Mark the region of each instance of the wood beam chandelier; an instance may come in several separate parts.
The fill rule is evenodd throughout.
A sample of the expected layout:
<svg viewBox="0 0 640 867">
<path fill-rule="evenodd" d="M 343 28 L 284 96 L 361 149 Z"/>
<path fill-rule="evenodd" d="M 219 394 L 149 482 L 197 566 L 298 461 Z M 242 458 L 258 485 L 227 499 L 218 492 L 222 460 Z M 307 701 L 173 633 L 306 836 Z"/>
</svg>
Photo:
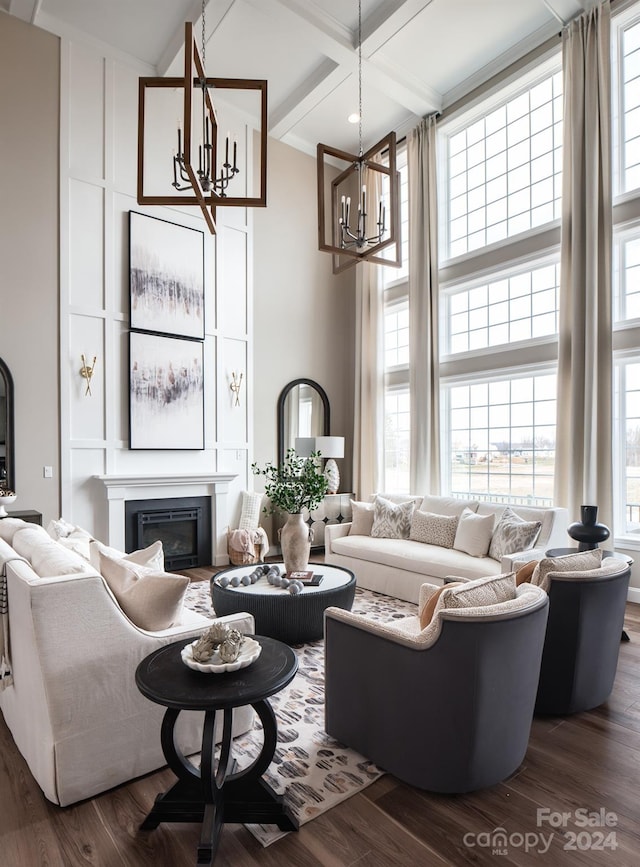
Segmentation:
<svg viewBox="0 0 640 867">
<path fill-rule="evenodd" d="M 391 132 L 365 152 L 363 151 L 362 118 L 362 35 L 361 0 L 358 0 L 358 50 L 359 150 L 357 155 L 323 144 L 317 146 L 318 241 L 320 250 L 333 254 L 333 273 L 339 273 L 364 260 L 393 267 L 401 267 L 399 176 L 396 165 L 396 134 Z M 341 163 L 347 163 L 346 169 L 340 170 Z M 328 178 L 336 172 L 336 166 L 338 172 L 332 180 Z M 371 214 L 366 210 L 373 203 Z"/>
<path fill-rule="evenodd" d="M 202 55 L 195 40 L 192 22 L 185 22 L 184 73 L 183 77 L 140 77 L 139 82 L 138 121 L 138 166 L 137 199 L 139 204 L 152 205 L 195 206 L 200 208 L 211 234 L 216 232 L 216 208 L 221 207 L 266 207 L 267 157 L 267 81 L 259 79 L 237 79 L 208 77 L 205 68 L 206 53 L 205 4 L 202 0 Z M 218 112 L 213 99 L 223 91 L 246 91 L 259 99 L 259 148 L 255 195 L 249 195 L 247 174 L 250 157 L 246 161 L 243 180 L 238 158 L 238 140 L 227 133 L 223 145 L 219 146 Z M 173 143 L 170 159 L 161 155 L 162 145 L 157 143 L 165 132 L 166 118 L 170 113 L 170 101 L 173 91 L 182 92 L 182 114 L 172 135 Z M 248 156 L 252 149 L 251 135 L 243 142 Z"/>
</svg>

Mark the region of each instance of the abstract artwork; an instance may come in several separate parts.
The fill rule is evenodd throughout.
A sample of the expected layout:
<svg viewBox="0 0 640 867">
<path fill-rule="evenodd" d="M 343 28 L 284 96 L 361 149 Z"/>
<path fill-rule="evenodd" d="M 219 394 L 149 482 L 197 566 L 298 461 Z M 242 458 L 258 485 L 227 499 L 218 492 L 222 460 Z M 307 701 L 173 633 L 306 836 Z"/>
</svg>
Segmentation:
<svg viewBox="0 0 640 867">
<path fill-rule="evenodd" d="M 129 211 L 131 328 L 204 340 L 204 232 L 135 212 Z"/>
<path fill-rule="evenodd" d="M 203 342 L 131 331 L 130 336 L 129 369 L 130 373 L 130 449 L 204 449 L 204 403 L 203 362 L 204 346 Z"/>
</svg>

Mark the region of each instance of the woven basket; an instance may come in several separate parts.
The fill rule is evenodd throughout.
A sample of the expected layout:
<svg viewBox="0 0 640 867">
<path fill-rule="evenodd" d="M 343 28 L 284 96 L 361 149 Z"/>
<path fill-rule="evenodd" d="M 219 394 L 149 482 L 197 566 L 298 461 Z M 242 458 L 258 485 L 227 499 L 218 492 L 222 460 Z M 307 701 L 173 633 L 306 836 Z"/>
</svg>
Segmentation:
<svg viewBox="0 0 640 867">
<path fill-rule="evenodd" d="M 228 553 L 231 564 L 237 566 L 257 564 L 260 560 L 261 545 L 253 545 L 254 549 L 253 554 L 246 552 L 241 552 L 231 549 L 228 543 Z"/>
</svg>

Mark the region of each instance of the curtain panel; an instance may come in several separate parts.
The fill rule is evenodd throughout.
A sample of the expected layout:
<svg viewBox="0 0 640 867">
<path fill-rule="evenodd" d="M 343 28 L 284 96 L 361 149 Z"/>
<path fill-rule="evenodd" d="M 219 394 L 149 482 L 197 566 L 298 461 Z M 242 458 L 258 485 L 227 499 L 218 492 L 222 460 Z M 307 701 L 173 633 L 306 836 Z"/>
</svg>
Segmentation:
<svg viewBox="0 0 640 867">
<path fill-rule="evenodd" d="M 613 516 L 612 434 L 613 370 L 612 347 L 612 224 L 610 6 L 605 2 L 571 22 L 563 34 L 564 121 L 563 126 L 563 191 L 561 239 L 561 270 L 555 480 L 555 503 L 567 507 L 574 521 L 579 518 L 581 504 L 598 505 L 599 519 L 612 528 Z"/>
</svg>

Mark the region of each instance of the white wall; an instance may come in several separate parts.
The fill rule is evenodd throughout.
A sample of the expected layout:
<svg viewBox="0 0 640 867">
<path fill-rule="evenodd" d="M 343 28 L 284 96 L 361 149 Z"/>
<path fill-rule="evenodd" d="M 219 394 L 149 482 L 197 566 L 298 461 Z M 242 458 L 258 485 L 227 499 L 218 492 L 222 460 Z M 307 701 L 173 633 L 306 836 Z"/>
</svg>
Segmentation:
<svg viewBox="0 0 640 867">
<path fill-rule="evenodd" d="M 251 214 L 245 209 L 218 209 L 218 235 L 210 235 L 197 207 L 172 208 L 136 204 L 138 77 L 152 71 L 132 66 L 89 45 L 63 36 L 61 70 L 61 291 L 60 295 L 62 491 L 62 515 L 100 537 L 107 539 L 107 502 L 105 490 L 94 476 L 120 474 L 206 473 L 217 470 L 239 474 L 230 491 L 231 524 L 239 513 L 239 492 L 246 487 L 250 454 L 250 397 L 245 386 L 252 356 L 251 337 L 252 325 Z M 129 360 L 129 271 L 128 216 L 131 210 L 205 232 L 205 341 L 204 345 L 205 445 L 204 450 L 130 450 L 129 445 Z M 79 372 L 82 352 L 89 359 L 98 358 L 89 396 Z M 165 153 L 167 192 L 172 178 L 171 141 L 162 137 L 157 150 Z M 244 374 L 240 406 L 234 406 L 230 385 L 232 371 Z M 241 120 L 240 143 L 251 140 Z"/>
<path fill-rule="evenodd" d="M 47 519 L 59 513 L 58 304 L 58 125 L 59 103 L 59 39 L 0 11 L 0 355 L 11 370 L 15 391 L 15 485 L 18 495 L 13 510 L 34 509 L 42 512 Z M 43 479 L 43 465 L 53 467 L 53 479 Z"/>
<path fill-rule="evenodd" d="M 290 381 L 299 378 L 309 378 L 318 382 L 328 394 L 331 411 L 331 435 L 345 435 L 345 458 L 340 462 L 341 490 L 350 491 L 353 424 L 354 330 L 354 270 L 333 276 L 331 255 L 318 252 L 316 186 L 316 160 L 284 144 L 269 139 L 268 208 L 254 213 L 255 238 L 254 251 L 255 282 L 254 297 L 254 452 L 256 460 L 262 467 L 266 461 L 277 462 L 277 400 L 282 388 Z M 255 479 L 255 488 L 260 491 L 262 479 Z M 269 529 L 269 521 L 263 520 L 263 526 Z"/>
</svg>

